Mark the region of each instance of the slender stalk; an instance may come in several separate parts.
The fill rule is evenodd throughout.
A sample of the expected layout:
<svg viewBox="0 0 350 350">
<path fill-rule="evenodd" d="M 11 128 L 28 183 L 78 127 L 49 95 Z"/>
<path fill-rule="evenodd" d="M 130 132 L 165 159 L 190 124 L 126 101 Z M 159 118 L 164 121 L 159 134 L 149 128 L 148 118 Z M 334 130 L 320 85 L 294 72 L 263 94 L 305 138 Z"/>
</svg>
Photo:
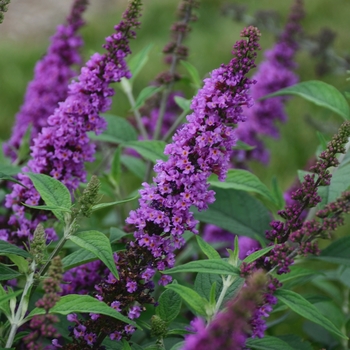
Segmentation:
<svg viewBox="0 0 350 350">
<path fill-rule="evenodd" d="M 180 115 L 172 125 L 169 129 L 166 134 L 162 139 L 163 141 L 168 142 L 175 131 L 182 122 L 183 124 L 183 120 L 186 115 L 187 115 L 187 111 L 183 111 Z"/>
<path fill-rule="evenodd" d="M 156 127 L 153 135 L 153 139 L 157 141 L 160 137 L 161 129 L 165 113 L 167 101 L 169 95 L 172 90 L 174 84 L 174 80 L 167 85 L 163 91 L 160 105 L 158 117 Z M 171 66 L 169 72 L 170 76 L 174 75 L 177 64 L 179 60 L 179 57 L 175 49 L 172 57 L 172 61 Z M 186 9 L 186 13 L 182 23 L 186 24 L 190 21 L 191 17 L 192 7 L 190 3 Z M 177 49 L 181 44 L 184 38 L 185 34 L 186 33 L 180 32 L 177 37 L 176 45 Z"/>
<path fill-rule="evenodd" d="M 33 262 L 31 268 L 32 272 L 27 276 L 27 280 L 23 291 L 19 305 L 15 314 L 9 321 L 10 321 L 11 325 L 11 329 L 6 343 L 5 348 L 11 348 L 18 329 L 19 328 L 24 317 L 28 307 L 28 303 L 27 296 L 30 290 L 34 283 L 35 262 Z"/>
<path fill-rule="evenodd" d="M 124 78 L 123 78 L 121 82 L 123 90 L 126 95 L 133 110 L 135 117 L 138 129 L 144 139 L 146 140 L 150 137 L 149 136 L 142 121 L 142 117 L 138 109 L 135 108 L 136 103 L 132 92 L 132 87 L 128 80 Z"/>
<path fill-rule="evenodd" d="M 223 286 L 222 290 L 218 299 L 215 307 L 213 317 L 211 318 L 214 318 L 217 313 L 218 313 L 223 302 L 225 296 L 228 289 L 233 283 L 236 279 L 237 276 L 230 276 L 230 275 L 225 278 L 223 276 Z"/>
</svg>

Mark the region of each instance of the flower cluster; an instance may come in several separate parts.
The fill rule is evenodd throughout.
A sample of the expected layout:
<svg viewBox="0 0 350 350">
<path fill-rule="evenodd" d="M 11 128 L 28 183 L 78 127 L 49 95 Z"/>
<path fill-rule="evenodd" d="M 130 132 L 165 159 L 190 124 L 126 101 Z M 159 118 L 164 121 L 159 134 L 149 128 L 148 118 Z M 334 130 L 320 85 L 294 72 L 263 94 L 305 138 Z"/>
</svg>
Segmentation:
<svg viewBox="0 0 350 350">
<path fill-rule="evenodd" d="M 175 73 L 175 68 L 178 62 L 187 58 L 188 54 L 188 48 L 181 43 L 185 37 L 190 30 L 189 22 L 198 20 L 193 13 L 193 9 L 199 6 L 198 0 L 182 0 L 179 6 L 178 12 L 178 16 L 179 20 L 173 24 L 171 28 L 172 34 L 172 40 L 163 48 L 163 53 L 166 54 L 165 58 L 165 62 L 171 65 L 170 72 L 164 72 L 159 74 L 156 80 L 159 84 L 168 84 L 179 79 L 179 75 Z"/>
<path fill-rule="evenodd" d="M 246 285 L 240 292 L 238 297 L 228 302 L 224 310 L 216 315 L 210 324 L 206 326 L 203 320 L 197 318 L 190 324 L 196 333 L 192 335 L 187 336 L 182 350 L 209 349 L 221 349 L 240 350 L 245 348 L 246 340 L 250 334 L 252 326 L 249 321 L 257 307 L 262 303 L 262 295 L 265 289 L 266 279 L 265 274 L 261 272 L 257 272 L 247 279 Z"/>
<path fill-rule="evenodd" d="M 210 78 L 205 79 L 204 86 L 193 99 L 191 107 L 194 112 L 187 117 L 188 123 L 183 125 L 174 135 L 172 144 L 166 146 L 165 152 L 170 158 L 166 161 L 158 161 L 154 169 L 157 175 L 154 179 L 155 185 L 143 184 L 144 188 L 140 192 L 139 209 L 131 212 L 127 220 L 128 224 L 135 229 L 135 241 L 129 243 L 126 252 L 119 253 L 116 259 L 120 279 L 116 280 L 110 273 L 107 279 L 96 286 L 98 299 L 105 301 L 109 305 L 116 305 L 123 314 L 129 315 L 131 308 L 135 306 L 135 302 L 141 305 L 153 301 L 149 294 L 153 289 L 152 277 L 157 270 L 163 270 L 174 265 L 175 259 L 174 250 L 185 244 L 182 235 L 186 229 L 196 233 L 196 222 L 190 209 L 193 204 L 200 210 L 205 210 L 214 200 L 214 192 L 209 190 L 207 180 L 211 173 L 216 173 L 222 181 L 225 177 L 232 147 L 235 143 L 235 137 L 231 125 L 244 120 L 242 105 L 252 105 L 248 90 L 254 82 L 245 76 L 254 65 L 256 50 L 260 48 L 258 43 L 260 32 L 255 27 L 248 27 L 242 31 L 241 36 L 249 39 L 239 41 L 234 45 L 233 58 L 229 64 L 224 65 L 212 72 Z M 90 320 L 77 322 L 72 334 L 79 328 L 79 333 L 84 327 L 84 335 L 94 333 L 99 340 L 107 335 L 112 339 L 128 338 L 133 331 L 132 326 L 99 315 Z M 74 338 L 74 345 L 63 347 L 67 349 L 78 349 L 84 340 L 83 335 Z M 170 276 L 163 275 L 159 283 L 165 285 L 171 281 Z"/>
<path fill-rule="evenodd" d="M 252 97 L 255 102 L 254 106 L 246 112 L 248 122 L 239 125 L 237 129 L 237 135 L 238 139 L 256 148 L 250 151 L 240 150 L 235 151 L 234 156 L 234 163 L 240 164 L 244 167 L 246 161 L 250 159 L 254 159 L 264 163 L 268 163 L 269 155 L 259 135 L 265 135 L 273 137 L 278 137 L 278 131 L 274 124 L 277 121 L 285 121 L 287 117 L 284 110 L 284 105 L 288 97 L 282 96 L 258 101 L 261 97 L 297 83 L 298 79 L 293 71 L 296 66 L 294 59 L 298 46 L 297 41 L 301 31 L 300 22 L 304 15 L 302 0 L 296 0 L 291 12 L 287 23 L 283 32 L 280 36 L 278 41 L 273 48 L 265 53 L 265 60 L 259 66 L 257 72 L 254 76 L 258 83 L 251 90 Z"/>
<path fill-rule="evenodd" d="M 78 80 L 72 82 L 68 88 L 68 95 L 65 101 L 60 103 L 58 107 L 48 119 L 48 126 L 43 128 L 41 132 L 35 140 L 31 150 L 32 159 L 28 163 L 28 167 L 23 168 L 24 173 L 30 171 L 49 175 L 59 180 L 67 186 L 70 191 L 75 190 L 81 181 L 86 181 L 86 173 L 84 167 L 84 162 L 93 161 L 95 146 L 89 142 L 87 133 L 91 131 L 98 133 L 102 132 L 106 125 L 104 119 L 100 117 L 99 113 L 107 111 L 111 104 L 111 98 L 114 94 L 114 90 L 108 86 L 112 83 L 118 82 L 123 78 L 130 78 L 131 74 L 124 59 L 131 53 L 129 46 L 129 39 L 135 37 L 134 27 L 138 27 L 140 1 L 133 1 L 124 16 L 124 20 L 114 28 L 116 33 L 106 38 L 106 42 L 103 47 L 108 51 L 104 55 L 95 53 L 81 70 Z M 6 204 L 8 208 L 12 207 L 14 213 L 11 217 L 9 223 L 15 227 L 10 234 L 21 238 L 29 236 L 33 228 L 44 219 L 43 215 L 30 220 L 25 215 L 24 207 L 21 202 L 32 205 L 38 205 L 41 199 L 28 177 L 24 174 L 20 174 L 19 179 L 27 188 L 15 184 L 11 194 L 7 195 Z M 48 238 L 52 239 L 55 235 L 51 232 Z"/>
<path fill-rule="evenodd" d="M 291 197 L 294 201 L 291 205 L 287 205 L 286 208 L 278 213 L 285 221 L 272 221 L 271 224 L 272 229 L 266 232 L 266 238 L 272 242 L 271 245 L 275 244 L 274 248 L 263 257 L 250 264 L 243 263 L 241 266 L 242 275 L 247 275 L 256 269 L 263 269 L 267 271 L 271 271 L 276 270 L 277 274 L 284 274 L 290 271 L 289 267 L 293 264 L 295 256 L 299 255 L 318 254 L 319 250 L 317 244 L 314 240 L 321 237 L 325 238 L 330 232 L 335 230 L 338 226 L 343 224 L 343 214 L 349 212 L 349 193 L 345 192 L 340 199 L 335 202 L 328 205 L 322 210 L 318 211 L 315 215 L 323 221 L 314 220 L 303 222 L 302 217 L 303 211 L 307 208 L 316 207 L 321 202 L 321 198 L 317 192 L 318 186 L 329 186 L 332 175 L 327 168 L 339 166 L 339 162 L 335 155 L 346 152 L 344 146 L 348 141 L 350 134 L 350 122 L 344 122 L 339 131 L 328 144 L 326 150 L 319 155 L 319 160 L 309 169 L 315 173 L 305 175 L 304 180 L 300 187 L 294 191 Z M 264 296 L 265 300 L 265 304 L 257 311 L 256 316 L 252 321 L 255 325 L 254 330 L 254 336 L 263 336 L 265 325 L 261 317 L 267 317 L 272 308 L 271 308 L 277 301 L 273 294 L 274 290 L 282 285 L 276 278 L 271 278 L 268 291 Z"/>
<path fill-rule="evenodd" d="M 43 297 L 35 303 L 35 307 L 42 308 L 46 311 L 46 314 L 34 316 L 30 322 L 29 326 L 32 331 L 22 339 L 28 350 L 41 350 L 45 348 L 41 344 L 41 338 L 55 338 L 59 337 L 59 334 L 53 325 L 59 322 L 59 318 L 55 315 L 47 313 L 56 303 L 60 298 L 59 294 L 61 290 L 59 286 L 62 279 L 62 273 L 63 271 L 60 257 L 56 256 L 52 261 L 49 269 L 48 274 L 43 283 L 43 288 L 45 293 Z"/>
<path fill-rule="evenodd" d="M 75 0 L 71 13 L 67 19 L 67 24 L 58 26 L 56 33 L 51 39 L 51 44 L 48 49 L 46 54 L 36 65 L 34 71 L 34 78 L 28 85 L 23 105 L 17 115 L 10 140 L 4 144 L 4 153 L 15 161 L 18 156 L 18 151 L 23 142 L 23 138 L 28 128 L 30 128 L 30 140 L 34 140 L 38 135 L 44 126 L 47 126 L 49 116 L 53 113 L 59 102 L 64 101 L 68 93 L 67 88 L 70 80 L 78 73 L 70 68 L 74 64 L 79 64 L 81 60 L 78 50 L 82 45 L 82 38 L 76 34 L 77 30 L 84 24 L 81 17 L 87 6 L 87 0 Z"/>
</svg>

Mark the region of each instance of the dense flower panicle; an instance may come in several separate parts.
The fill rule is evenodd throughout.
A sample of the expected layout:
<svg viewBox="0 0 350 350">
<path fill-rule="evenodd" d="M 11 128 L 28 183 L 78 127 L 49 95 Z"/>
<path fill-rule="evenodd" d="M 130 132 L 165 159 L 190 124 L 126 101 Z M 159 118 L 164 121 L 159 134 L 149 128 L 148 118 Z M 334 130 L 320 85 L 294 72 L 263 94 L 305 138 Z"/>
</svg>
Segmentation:
<svg viewBox="0 0 350 350">
<path fill-rule="evenodd" d="M 221 349 L 240 350 L 244 348 L 246 340 L 251 333 L 251 328 L 250 319 L 259 305 L 262 303 L 262 295 L 265 289 L 266 279 L 263 272 L 257 272 L 248 279 L 246 286 L 240 292 L 237 298 L 228 302 L 224 310 L 217 314 L 210 324 L 205 327 L 205 323 L 200 319 L 196 319 L 190 324 L 196 333 L 191 335 L 186 336 L 185 343 L 181 350 L 186 350 L 209 349 L 207 350 Z"/>
<path fill-rule="evenodd" d="M 74 64 L 79 64 L 81 60 L 78 50 L 82 45 L 82 38 L 76 34 L 77 30 L 83 25 L 82 14 L 86 8 L 88 0 L 75 0 L 71 13 L 67 19 L 67 24 L 58 26 L 55 34 L 51 39 L 51 43 L 46 54 L 36 65 L 34 71 L 34 78 L 28 85 L 25 97 L 24 103 L 16 117 L 10 140 L 4 144 L 4 153 L 14 161 L 18 156 L 18 151 L 23 141 L 23 138 L 28 128 L 31 128 L 30 133 L 30 138 L 31 142 L 37 137 L 43 127 L 48 125 L 48 117 L 53 113 L 59 102 L 64 101 L 67 96 L 68 90 L 67 89 L 70 79 L 77 75 L 77 72 L 70 67 Z"/>
<path fill-rule="evenodd" d="M 241 36 L 248 36 L 248 41 L 242 40 L 237 43 L 234 48 L 234 57 L 228 65 L 224 65 L 213 71 L 210 78 L 205 79 L 204 86 L 193 99 L 191 107 L 194 112 L 186 118 L 189 123 L 184 125 L 174 134 L 173 143 L 166 146 L 165 153 L 170 158 L 166 161 L 158 161 L 154 169 L 157 175 L 154 179 L 155 185 L 143 184 L 144 188 L 140 192 L 140 208 L 131 212 L 127 222 L 136 226 L 135 236 L 136 240 L 135 244 L 146 247 L 152 254 L 157 262 L 157 269 L 161 270 L 173 266 L 174 260 L 173 249 L 180 248 L 184 243 L 182 235 L 185 230 L 197 232 L 195 228 L 197 222 L 190 211 L 190 207 L 194 205 L 200 210 L 205 210 L 208 204 L 214 202 L 214 192 L 208 190 L 207 179 L 212 172 L 218 174 L 220 179 L 224 180 L 232 147 L 235 143 L 235 138 L 232 128 L 226 124 L 238 123 L 246 118 L 242 113 L 242 105 L 252 105 L 247 91 L 253 82 L 244 76 L 254 65 L 255 51 L 258 47 L 257 41 L 259 34 L 256 28 L 250 27 L 243 32 Z"/>
<path fill-rule="evenodd" d="M 346 192 L 335 202 L 329 204 L 324 209 L 317 212 L 316 216 L 322 220 L 303 221 L 303 215 L 305 208 L 316 207 L 322 200 L 317 191 L 319 186 L 328 186 L 332 175 L 327 168 L 339 166 L 336 154 L 345 152 L 345 146 L 350 135 L 350 122 L 344 122 L 337 133 L 327 145 L 327 149 L 319 155 L 319 160 L 309 169 L 315 173 L 305 175 L 302 184 L 291 195 L 292 203 L 277 213 L 285 220 L 284 222 L 276 220 L 270 223 L 272 229 L 266 232 L 266 238 L 271 241 L 270 245 L 274 245 L 273 249 L 262 257 L 250 264 L 242 263 L 241 268 L 242 275 L 245 276 L 257 269 L 263 269 L 267 271 L 275 270 L 277 274 L 284 274 L 290 272 L 290 266 L 294 263 L 294 259 L 297 255 L 320 254 L 315 238 L 328 238 L 330 233 L 343 223 L 343 214 L 348 213 L 350 208 L 349 203 L 350 193 Z M 256 313 L 252 321 L 253 326 L 253 336 L 263 337 L 264 327 L 263 317 L 268 317 L 272 305 L 276 304 L 276 299 L 273 295 L 274 290 L 281 286 L 277 279 L 271 278 L 268 292 L 264 296 L 265 303 Z"/>
<path fill-rule="evenodd" d="M 78 79 L 69 85 L 67 97 L 48 119 L 48 126 L 43 128 L 41 132 L 35 140 L 31 150 L 32 159 L 28 163 L 28 167 L 23 168 L 24 173 L 28 171 L 50 175 L 65 184 L 71 192 L 77 188 L 80 182 L 86 180 L 86 173 L 84 167 L 84 162 L 93 161 L 95 146 L 89 142 L 87 134 L 90 130 L 100 134 L 106 126 L 104 119 L 100 117 L 99 113 L 105 112 L 110 108 L 111 98 L 114 94 L 114 90 L 108 86 L 112 83 L 119 82 L 123 77 L 130 78 L 131 74 L 124 59 L 131 53 L 128 40 L 136 35 L 132 28 L 139 26 L 138 13 L 139 2 L 135 1 L 135 5 L 130 7 L 129 12 L 124 14 L 124 19 L 119 25 L 115 26 L 115 33 L 106 38 L 106 43 L 103 47 L 108 51 L 104 54 L 94 54 L 82 69 Z M 40 197 L 27 176 L 22 174 L 18 177 L 29 189 L 25 189 L 19 185 L 14 185 L 12 193 L 6 197 L 6 207 L 12 207 L 14 214 L 9 221 L 17 228 L 13 234 L 22 237 L 28 236 L 33 228 L 33 222 L 25 217 L 25 209 L 20 203 L 35 205 L 39 203 Z M 37 217 L 34 221 L 40 221 L 46 219 Z"/>
<path fill-rule="evenodd" d="M 293 71 L 296 66 L 294 58 L 298 48 L 297 39 L 301 32 L 300 21 L 304 16 L 302 0 L 296 0 L 291 12 L 285 28 L 278 41 L 272 49 L 265 52 L 265 60 L 259 66 L 257 72 L 254 76 L 258 83 L 252 87 L 251 92 L 252 97 L 255 102 L 254 106 L 246 112 L 248 122 L 239 125 L 237 129 L 237 138 L 242 141 L 257 148 L 250 151 L 240 150 L 234 152 L 235 162 L 244 166 L 246 161 L 250 159 L 254 159 L 264 163 L 269 162 L 269 155 L 259 135 L 266 135 L 272 137 L 278 137 L 278 131 L 275 125 L 276 121 L 285 121 L 287 117 L 284 110 L 284 104 L 288 98 L 285 96 L 276 97 L 259 101 L 261 97 L 297 83 L 298 79 L 297 75 Z"/>
<path fill-rule="evenodd" d="M 234 57 L 228 65 L 224 65 L 212 72 L 211 77 L 204 80 L 204 86 L 193 100 L 191 108 L 194 112 L 187 117 L 188 123 L 183 125 L 174 135 L 172 144 L 166 146 L 165 152 L 170 158 L 166 161 L 158 161 L 154 169 L 157 174 L 154 179 L 155 185 L 143 184 L 139 209 L 130 212 L 127 222 L 130 230 L 135 228 L 135 240 L 129 243 L 125 252 L 118 253 L 116 260 L 120 279 L 116 280 L 111 274 L 96 286 L 97 293 L 96 297 L 109 305 L 116 304 L 123 314 L 137 316 L 142 308 L 135 313 L 133 308 L 139 304 L 149 303 L 153 300 L 150 295 L 153 290 L 152 278 L 157 270 L 163 270 L 174 265 L 175 259 L 174 250 L 185 244 L 182 235 L 186 229 L 197 232 L 195 227 L 197 223 L 189 209 L 193 205 L 204 211 L 210 203 L 214 201 L 214 193 L 208 189 L 207 179 L 211 173 L 216 173 L 223 180 L 226 172 L 232 147 L 235 143 L 235 137 L 231 125 L 245 119 L 242 110 L 242 105 L 251 105 L 251 100 L 247 91 L 254 82 L 245 76 L 254 65 L 256 50 L 260 48 L 258 43 L 260 32 L 252 26 L 242 31 L 241 35 L 249 40 L 240 40 L 235 44 L 233 53 Z M 82 332 L 82 326 L 86 328 L 83 334 L 92 332 L 99 338 L 103 335 L 115 340 L 119 340 L 124 337 L 128 339 L 134 331 L 132 326 L 102 316 L 95 319 L 76 322 L 73 332 Z M 171 277 L 163 275 L 158 283 L 165 285 L 171 281 Z M 83 340 L 82 335 L 74 340 L 76 344 Z M 78 349 L 78 347 L 65 346 L 64 349 Z"/>
</svg>

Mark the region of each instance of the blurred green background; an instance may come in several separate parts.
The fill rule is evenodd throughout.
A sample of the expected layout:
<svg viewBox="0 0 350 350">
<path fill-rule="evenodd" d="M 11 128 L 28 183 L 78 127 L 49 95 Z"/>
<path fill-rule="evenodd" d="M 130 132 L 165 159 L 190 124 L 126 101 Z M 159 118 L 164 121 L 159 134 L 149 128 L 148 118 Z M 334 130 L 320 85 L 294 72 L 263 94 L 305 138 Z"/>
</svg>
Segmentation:
<svg viewBox="0 0 350 350">
<path fill-rule="evenodd" d="M 27 83 L 31 80 L 35 63 L 46 51 L 49 36 L 53 34 L 57 24 L 63 22 L 70 5 L 70 1 L 33 0 L 26 4 L 13 0 L 5 17 L 4 23 L 0 27 L 0 123 L 0 140 L 9 138 L 14 117 L 22 102 Z M 198 11 L 199 20 L 192 25 L 193 29 L 185 43 L 190 47 L 189 61 L 197 67 L 202 77 L 222 63 L 230 60 L 231 56 L 230 51 L 244 24 L 235 22 L 228 16 L 222 16 L 222 7 L 226 4 L 246 5 L 246 15 L 253 15 L 256 11 L 273 9 L 281 15 L 281 26 L 285 23 L 292 1 L 268 0 L 231 1 L 227 0 L 203 0 Z M 307 120 L 306 115 L 331 132 L 342 122 L 340 118 L 299 98 L 293 97 L 287 105 L 289 121 L 281 127 L 281 137 L 277 140 L 266 140 L 272 154 L 269 167 L 252 164 L 253 169 L 265 182 L 269 182 L 273 174 L 277 175 L 284 189 L 294 181 L 296 169 L 304 168 L 308 159 L 314 155 L 318 142 L 315 129 Z M 154 44 L 149 61 L 137 79 L 135 86 L 135 94 L 148 84 L 158 73 L 166 68 L 161 51 L 169 39 L 169 28 L 175 17 L 178 0 L 145 0 L 143 17 L 137 40 L 132 42 L 132 50 L 136 53 L 150 43 Z M 303 27 L 307 35 L 314 35 L 325 26 L 337 32 L 334 48 L 338 55 L 343 56 L 349 53 L 348 33 L 350 13 L 348 0 L 307 0 L 305 5 L 306 16 L 303 22 Z M 128 1 L 105 0 L 93 1 L 86 14 L 87 24 L 81 31 L 85 44 L 83 51 L 84 61 L 95 51 L 102 51 L 101 46 L 106 36 L 111 34 L 113 27 L 119 20 Z M 298 72 L 301 81 L 315 79 L 314 60 L 303 50 L 298 55 L 297 60 L 299 64 Z M 342 91 L 347 90 L 346 71 L 338 68 L 337 74 L 332 72 L 322 77 L 323 81 L 332 84 Z M 117 89 L 112 112 L 124 116 L 129 112 L 125 96 Z M 274 34 L 262 28 L 262 44 L 263 50 L 271 47 L 274 42 Z M 194 91 L 186 91 L 188 99 Z M 263 57 L 260 53 L 258 63 Z"/>
</svg>

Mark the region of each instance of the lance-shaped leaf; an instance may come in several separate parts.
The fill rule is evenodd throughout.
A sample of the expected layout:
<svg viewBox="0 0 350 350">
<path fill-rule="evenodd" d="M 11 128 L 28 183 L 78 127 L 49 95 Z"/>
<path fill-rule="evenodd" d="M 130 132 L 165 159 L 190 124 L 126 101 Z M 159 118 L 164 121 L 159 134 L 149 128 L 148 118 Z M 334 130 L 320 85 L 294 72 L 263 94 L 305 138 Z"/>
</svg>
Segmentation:
<svg viewBox="0 0 350 350">
<path fill-rule="evenodd" d="M 49 311 L 49 313 L 66 315 L 72 313 L 90 313 L 101 314 L 109 316 L 136 327 L 140 328 L 137 324 L 108 305 L 102 301 L 100 301 L 90 296 L 86 295 L 71 294 L 61 297 L 54 307 Z"/>
<path fill-rule="evenodd" d="M 181 309 L 182 300 L 178 293 L 174 291 L 170 290 L 165 290 L 160 296 L 158 301 L 158 305 L 156 309 L 156 314 L 164 321 L 169 323 L 175 319 L 179 313 Z"/>
<path fill-rule="evenodd" d="M 136 77 L 147 62 L 149 58 L 149 52 L 154 44 L 150 44 L 146 46 L 146 47 L 136 54 L 131 56 L 130 60 L 128 60 L 128 65 L 132 75 L 131 79 L 129 79 L 131 86 L 135 79 Z"/>
<path fill-rule="evenodd" d="M 300 295 L 299 294 L 289 290 L 280 289 L 275 292 L 275 295 L 278 299 L 280 301 L 286 305 L 295 312 L 307 319 L 321 326 L 336 335 L 344 339 L 348 339 L 329 319 L 322 315 L 318 309 L 312 304 Z"/>
<path fill-rule="evenodd" d="M 3 264 L 0 264 L 0 281 L 7 280 L 15 279 L 16 278 L 22 275 L 22 274 L 10 268 Z"/>
<path fill-rule="evenodd" d="M 203 240 L 200 236 L 196 236 L 196 239 L 199 246 L 203 253 L 210 259 L 220 259 L 220 255 L 210 244 Z"/>
<path fill-rule="evenodd" d="M 98 259 L 96 255 L 88 250 L 81 248 L 66 256 L 62 259 L 62 264 L 65 271 L 66 271 L 79 265 L 81 265 Z"/>
<path fill-rule="evenodd" d="M 136 110 L 143 106 L 143 105 L 147 99 L 148 99 L 155 94 L 163 89 L 163 87 L 149 86 L 147 87 L 145 87 L 140 93 L 136 99 L 135 105 L 132 109 L 132 110 Z"/>
<path fill-rule="evenodd" d="M 27 258 L 31 256 L 28 252 L 12 244 L 2 240 L 0 240 L 0 255 L 4 255 L 11 254 L 18 255 Z"/>
<path fill-rule="evenodd" d="M 183 265 L 177 266 L 168 270 L 161 271 L 166 274 L 171 274 L 183 272 L 191 272 L 210 273 L 224 275 L 229 275 L 238 276 L 240 273 L 240 269 L 231 265 L 225 261 L 221 259 L 209 259 L 211 260 L 206 260 L 192 261 Z"/>
<path fill-rule="evenodd" d="M 328 84 L 321 81 L 308 81 L 306 82 L 302 82 L 292 86 L 280 90 L 274 93 L 265 96 L 261 99 L 264 99 L 276 96 L 287 95 L 295 95 L 300 96 L 309 101 L 315 104 L 326 108 L 336 113 L 346 120 L 350 120 L 349 106 L 344 96 L 333 86 Z"/>
<path fill-rule="evenodd" d="M 264 336 L 264 338 L 260 338 L 250 339 L 247 340 L 246 344 L 249 349 L 256 350 L 295 350 L 295 348 L 294 348 L 289 345 L 284 341 L 278 338 L 271 336 Z"/>
<path fill-rule="evenodd" d="M 167 157 L 164 153 L 164 149 L 166 145 L 167 144 L 163 141 L 153 140 L 144 140 L 140 141 L 135 141 L 124 143 L 123 146 L 127 148 L 131 148 L 133 149 L 146 159 L 151 161 L 155 163 L 158 160 L 165 160 L 168 158 Z"/>
<path fill-rule="evenodd" d="M 346 236 L 340 238 L 333 242 L 327 247 L 323 250 L 319 256 L 311 257 L 315 259 L 326 261 L 337 264 L 341 264 L 343 265 L 350 266 L 350 236 Z"/>
<path fill-rule="evenodd" d="M 251 254 L 244 259 L 243 262 L 248 263 L 250 263 L 265 255 L 266 254 L 274 248 L 274 246 L 268 246 L 268 247 L 261 249 Z"/>
<path fill-rule="evenodd" d="M 113 202 L 106 203 L 102 203 L 95 205 L 92 207 L 92 211 L 94 211 L 108 207 L 124 203 L 129 202 L 138 198 L 141 195 L 137 194 L 139 195 L 133 196 L 133 197 L 122 200 L 120 200 Z"/>
<path fill-rule="evenodd" d="M 213 187 L 217 187 L 227 189 L 234 189 L 257 193 L 261 195 L 276 206 L 278 205 L 277 201 L 265 184 L 263 184 L 257 176 L 248 171 L 240 169 L 230 169 L 227 174 L 225 182 L 219 181 L 215 175 L 211 176 L 208 181 Z"/>
<path fill-rule="evenodd" d="M 113 274 L 118 280 L 119 278 L 118 271 L 117 271 L 113 256 L 111 245 L 109 239 L 102 233 L 98 231 L 93 230 L 91 231 L 85 231 L 70 237 L 70 240 L 79 246 L 89 251 L 97 256 L 107 267 Z"/>
<path fill-rule="evenodd" d="M 205 308 L 208 304 L 207 300 L 202 297 L 196 292 L 193 289 L 177 284 L 172 283 L 164 287 L 171 290 L 179 294 L 184 301 L 188 304 L 197 315 L 200 315 L 205 316 L 206 314 L 206 310 Z"/>
<path fill-rule="evenodd" d="M 41 197 L 45 202 L 48 207 L 61 207 L 69 210 L 71 207 L 71 196 L 69 190 L 59 181 L 51 177 L 44 174 L 26 173 L 26 175 L 30 178 Z M 59 220 L 64 221 L 64 216 L 61 210 L 51 210 L 54 214 Z"/>
</svg>

